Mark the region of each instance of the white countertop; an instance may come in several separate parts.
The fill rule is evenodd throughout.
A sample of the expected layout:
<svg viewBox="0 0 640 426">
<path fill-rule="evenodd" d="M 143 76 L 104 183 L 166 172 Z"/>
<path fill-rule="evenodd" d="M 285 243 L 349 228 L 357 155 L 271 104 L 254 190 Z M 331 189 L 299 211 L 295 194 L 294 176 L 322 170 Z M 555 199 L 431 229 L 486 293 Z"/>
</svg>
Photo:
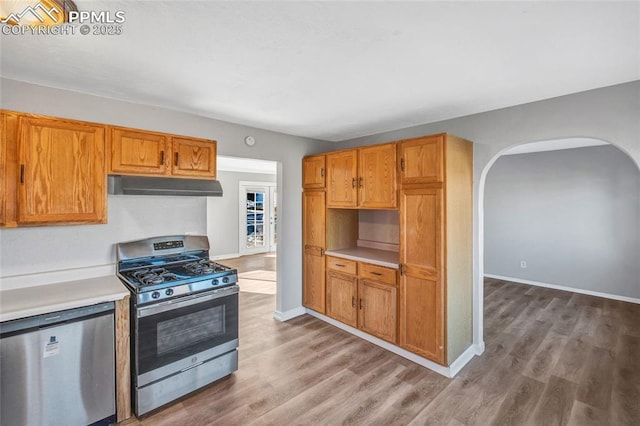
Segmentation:
<svg viewBox="0 0 640 426">
<path fill-rule="evenodd" d="M 130 293 L 116 276 L 105 276 L 96 278 L 91 278 L 80 280 L 0 291 L 0 322 L 63 310 L 123 299 Z"/>
<path fill-rule="evenodd" d="M 328 250 L 324 253 L 327 255 L 333 256 L 355 261 L 360 261 L 391 268 L 398 269 L 399 267 L 399 253 L 393 251 L 383 250 L 365 247 L 355 247 L 336 250 Z"/>
</svg>

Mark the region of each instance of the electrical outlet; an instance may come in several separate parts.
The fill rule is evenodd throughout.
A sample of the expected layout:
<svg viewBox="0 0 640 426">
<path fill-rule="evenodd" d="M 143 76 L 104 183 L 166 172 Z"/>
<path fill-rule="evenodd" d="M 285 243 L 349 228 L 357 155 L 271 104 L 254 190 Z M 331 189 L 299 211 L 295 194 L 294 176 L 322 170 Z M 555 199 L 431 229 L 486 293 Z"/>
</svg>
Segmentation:
<svg viewBox="0 0 640 426">
<path fill-rule="evenodd" d="M 523 260 L 523 261 L 520 262 L 520 267 L 522 268 L 526 268 L 527 266 L 527 262 Z"/>
</svg>

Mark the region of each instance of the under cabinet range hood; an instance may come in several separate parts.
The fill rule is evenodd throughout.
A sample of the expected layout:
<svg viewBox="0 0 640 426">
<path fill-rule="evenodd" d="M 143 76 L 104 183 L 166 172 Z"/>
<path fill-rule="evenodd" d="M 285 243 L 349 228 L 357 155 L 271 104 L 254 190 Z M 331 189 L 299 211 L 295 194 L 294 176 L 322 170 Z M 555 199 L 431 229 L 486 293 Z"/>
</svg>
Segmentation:
<svg viewBox="0 0 640 426">
<path fill-rule="evenodd" d="M 110 175 L 108 178 L 108 193 L 114 195 L 147 195 L 170 196 L 194 196 L 217 197 L 224 195 L 220 182 L 216 180 L 192 179 L 187 179 L 163 177 L 148 177 L 132 176 Z"/>
</svg>

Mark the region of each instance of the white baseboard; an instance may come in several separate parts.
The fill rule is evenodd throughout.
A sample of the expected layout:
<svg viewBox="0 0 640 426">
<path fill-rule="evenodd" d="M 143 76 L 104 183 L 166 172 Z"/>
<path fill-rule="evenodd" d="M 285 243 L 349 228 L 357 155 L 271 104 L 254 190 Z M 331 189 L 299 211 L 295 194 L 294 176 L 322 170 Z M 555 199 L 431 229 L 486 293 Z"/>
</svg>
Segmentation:
<svg viewBox="0 0 640 426">
<path fill-rule="evenodd" d="M 443 366 L 399 347 L 369 334 L 328 317 L 312 310 L 306 308 L 306 313 L 324 321 L 336 327 L 348 332 L 411 361 L 431 370 L 448 378 L 453 378 L 473 357 L 476 353 L 476 348 L 472 345 L 448 367 Z"/>
<path fill-rule="evenodd" d="M 240 257 L 242 255 L 239 253 L 229 253 L 231 254 L 226 254 L 211 256 L 211 260 L 220 260 L 236 258 Z"/>
<path fill-rule="evenodd" d="M 563 291 L 567 291 L 576 293 L 583 294 L 615 300 L 633 303 L 640 304 L 640 299 L 636 298 L 605 293 L 558 285 L 523 279 L 519 278 L 509 277 L 491 274 L 484 274 L 485 277 L 518 283 L 554 289 Z"/>
<path fill-rule="evenodd" d="M 303 315 L 308 312 L 303 306 L 299 306 L 299 307 L 289 310 L 283 312 L 279 311 L 275 311 L 273 317 L 277 320 L 283 322 L 299 316 Z"/>
</svg>

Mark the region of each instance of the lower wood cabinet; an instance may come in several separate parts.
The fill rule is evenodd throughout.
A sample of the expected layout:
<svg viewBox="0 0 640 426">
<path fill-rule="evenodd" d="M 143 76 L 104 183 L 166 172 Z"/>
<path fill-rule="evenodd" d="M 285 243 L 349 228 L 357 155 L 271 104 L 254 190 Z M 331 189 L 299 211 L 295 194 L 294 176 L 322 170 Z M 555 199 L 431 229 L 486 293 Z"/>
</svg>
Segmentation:
<svg viewBox="0 0 640 426">
<path fill-rule="evenodd" d="M 305 248 L 304 254 L 303 271 L 303 305 L 320 313 L 325 313 L 325 286 L 324 275 L 325 269 L 323 250 L 312 246 L 312 248 Z"/>
<path fill-rule="evenodd" d="M 328 271 L 326 283 L 327 303 L 327 309 L 326 314 L 332 318 L 354 327 L 357 327 L 357 296 L 358 282 L 357 277 L 334 271 Z"/>
<path fill-rule="evenodd" d="M 379 283 L 366 279 L 360 279 L 358 283 L 358 326 L 361 330 L 391 342 L 396 343 L 397 317 L 397 307 L 396 287 L 386 284 Z"/>
<path fill-rule="evenodd" d="M 327 255 L 326 304 L 326 314 L 330 317 L 392 343 L 397 343 L 397 302 L 396 273 L 394 269 L 382 267 L 362 262 L 356 262 L 333 257 Z"/>
</svg>

